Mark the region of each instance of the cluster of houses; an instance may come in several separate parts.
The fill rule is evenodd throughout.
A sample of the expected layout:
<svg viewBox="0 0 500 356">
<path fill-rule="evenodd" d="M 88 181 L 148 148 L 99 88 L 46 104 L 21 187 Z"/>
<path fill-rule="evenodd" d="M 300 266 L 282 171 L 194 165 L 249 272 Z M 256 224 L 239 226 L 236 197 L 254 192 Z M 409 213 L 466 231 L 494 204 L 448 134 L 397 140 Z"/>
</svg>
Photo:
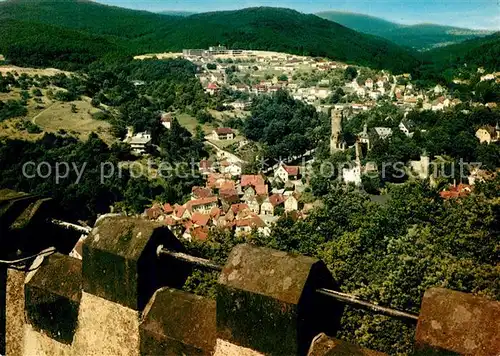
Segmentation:
<svg viewBox="0 0 500 356">
<path fill-rule="evenodd" d="M 390 77 L 387 73 L 375 79 L 369 78 L 364 81 L 364 83 L 360 83 L 355 78 L 352 82 L 347 84 L 346 87 L 351 88 L 358 97 L 363 98 L 369 98 L 373 100 L 377 100 L 383 96 L 390 93 L 391 86 Z"/>
<path fill-rule="evenodd" d="M 268 179 L 261 175 L 236 175 L 229 173 L 224 173 L 226 167 L 217 168 L 210 161 L 201 161 L 200 166 L 200 171 L 206 178 L 206 183 L 204 187 L 197 186 L 193 187 L 190 199 L 184 205 L 166 203 L 154 205 L 145 211 L 144 215 L 149 219 L 164 223 L 178 236 L 189 240 L 196 239 L 205 240 L 211 229 L 224 229 L 233 230 L 236 235 L 242 235 L 257 231 L 264 235 L 268 235 L 273 224 L 284 214 L 292 214 L 297 219 L 306 217 L 309 212 L 314 209 L 314 204 L 302 204 L 299 197 L 303 191 L 300 179 L 300 167 L 280 165 L 275 171 L 273 176 Z"/>
</svg>

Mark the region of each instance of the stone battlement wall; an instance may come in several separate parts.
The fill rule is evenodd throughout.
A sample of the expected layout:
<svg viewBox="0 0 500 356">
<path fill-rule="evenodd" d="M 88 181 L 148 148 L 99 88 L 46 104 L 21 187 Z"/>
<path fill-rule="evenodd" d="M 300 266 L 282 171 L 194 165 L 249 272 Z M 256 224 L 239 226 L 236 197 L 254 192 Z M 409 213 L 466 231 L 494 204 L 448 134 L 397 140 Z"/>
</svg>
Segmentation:
<svg viewBox="0 0 500 356">
<path fill-rule="evenodd" d="M 234 248 L 220 274 L 216 301 L 179 290 L 193 266 L 168 256 L 158 256 L 157 250 L 160 245 L 174 251 L 182 252 L 182 245 L 165 226 L 136 218 L 110 217 L 98 221 L 83 245 L 83 261 L 58 253 L 34 262 L 32 271 L 0 268 L 0 348 L 0 354 L 15 355 L 212 355 L 220 356 L 247 355 L 384 355 L 334 338 L 344 309 L 342 303 L 315 292 L 319 288 L 335 289 L 335 282 L 323 262 L 317 259 L 244 244 Z M 496 356 L 500 354 L 500 303 L 459 292 L 436 288 L 425 293 L 416 329 L 415 353 L 428 355 L 445 354 Z M 37 197 L 11 196 L 0 201 L 0 229 L 4 240 L 13 236 L 22 237 L 25 243 L 36 237 L 40 249 L 54 245 L 62 252 L 72 236 L 54 235 L 46 239 L 49 245 L 39 242 L 46 237 L 42 226 L 50 215 L 48 209 L 32 210 Z M 20 229 L 18 216 L 23 213 L 23 206 L 31 212 Z M 30 236 L 23 236 L 23 228 L 29 228 Z M 23 248 L 11 241 L 14 248 Z"/>
</svg>

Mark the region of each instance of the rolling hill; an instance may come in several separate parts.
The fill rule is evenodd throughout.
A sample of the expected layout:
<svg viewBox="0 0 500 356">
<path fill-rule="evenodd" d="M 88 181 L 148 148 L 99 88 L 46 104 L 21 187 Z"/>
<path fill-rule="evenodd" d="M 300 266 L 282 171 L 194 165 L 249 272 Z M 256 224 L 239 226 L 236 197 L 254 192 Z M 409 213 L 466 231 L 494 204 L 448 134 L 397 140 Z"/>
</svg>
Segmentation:
<svg viewBox="0 0 500 356">
<path fill-rule="evenodd" d="M 418 50 L 428 50 L 437 47 L 448 45 L 491 34 L 491 31 L 482 31 L 430 24 L 404 25 L 392 22 L 379 18 L 361 14 L 331 11 L 316 14 L 321 17 L 338 23 L 357 31 L 382 37 L 391 41 L 401 46 L 409 47 Z"/>
<path fill-rule="evenodd" d="M 470 40 L 457 44 L 452 45 L 442 48 L 438 48 L 425 53 L 425 59 L 442 68 L 451 68 L 463 65 L 483 67 L 489 71 L 500 71 L 500 31 L 492 35 L 477 39 Z"/>
<path fill-rule="evenodd" d="M 43 57 L 50 59 L 49 49 L 56 47 L 51 38 L 58 41 L 66 31 L 71 31 L 71 38 L 82 36 L 75 41 L 80 48 L 89 37 L 94 39 L 87 44 L 94 54 L 102 57 L 114 52 L 129 54 L 136 54 L 148 52 L 179 51 L 185 48 L 203 48 L 220 43 L 232 48 L 269 50 L 316 56 L 325 56 L 338 60 L 372 67 L 389 69 L 397 72 L 406 71 L 416 64 L 416 60 L 410 52 L 386 40 L 373 36 L 362 34 L 330 21 L 288 9 L 274 8 L 251 8 L 235 11 L 228 11 L 197 14 L 188 17 L 172 16 L 125 9 L 98 4 L 88 1 L 64 0 L 10 0 L 0 3 L 0 22 L 10 21 L 8 30 L 0 32 L 0 52 L 13 61 L 23 61 L 27 64 L 34 65 L 24 58 L 14 56 L 8 44 L 15 43 L 16 33 L 30 33 L 29 27 L 42 25 L 50 27 L 50 31 L 54 36 L 34 36 L 31 45 L 28 40 L 24 41 L 23 54 L 30 58 L 36 57 L 35 48 L 46 48 Z M 105 46 L 95 46 L 95 41 L 103 43 Z M 40 55 L 36 63 L 42 63 Z M 59 29 L 60 35 L 54 35 Z M 51 65 L 58 65 L 51 60 Z"/>
</svg>

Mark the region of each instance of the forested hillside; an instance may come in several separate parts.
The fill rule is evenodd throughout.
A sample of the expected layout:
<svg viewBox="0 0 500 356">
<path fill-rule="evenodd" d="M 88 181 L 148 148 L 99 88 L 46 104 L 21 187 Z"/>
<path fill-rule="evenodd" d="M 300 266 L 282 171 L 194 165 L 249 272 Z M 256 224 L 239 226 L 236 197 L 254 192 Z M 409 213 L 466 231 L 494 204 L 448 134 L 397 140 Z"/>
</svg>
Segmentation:
<svg viewBox="0 0 500 356">
<path fill-rule="evenodd" d="M 483 38 L 466 41 L 462 43 L 433 50 L 422 54 L 422 65 L 413 71 L 414 77 L 434 82 L 440 82 L 449 84 L 461 72 L 462 78 L 467 79 L 479 76 L 477 70 L 480 66 L 488 72 L 500 71 L 500 32 Z"/>
<path fill-rule="evenodd" d="M 72 32 L 78 46 L 88 41 L 89 52 L 101 58 L 111 53 L 136 54 L 147 52 L 180 51 L 184 48 L 203 48 L 220 43 L 232 48 L 279 51 L 303 55 L 320 56 L 377 68 L 389 69 L 398 72 L 407 71 L 418 62 L 412 54 L 388 41 L 359 33 L 313 15 L 302 14 L 292 10 L 276 8 L 251 8 L 242 10 L 207 13 L 184 17 L 163 15 L 106 6 L 84 1 L 30 1 L 23 0 L 0 3 L 0 20 L 4 22 L 10 20 L 8 30 L 0 32 L 0 53 L 5 52 L 9 60 L 28 65 L 42 65 L 54 62 L 53 57 L 58 57 L 60 51 L 54 41 L 65 37 L 64 33 L 69 29 L 78 31 L 81 35 Z M 25 33 L 38 24 L 51 25 L 49 32 L 60 32 L 60 35 L 27 36 L 23 44 L 23 56 L 11 52 L 8 44 L 16 42 L 18 32 Z M 37 48 L 45 48 L 35 61 L 31 58 L 38 53 Z M 90 41 L 89 36 L 100 36 Z M 88 60 L 78 60 L 82 64 Z"/>
<path fill-rule="evenodd" d="M 494 34 L 483 38 L 466 41 L 462 43 L 449 46 L 431 51 L 427 54 L 426 58 L 442 66 L 443 68 L 466 64 L 470 65 L 481 66 L 489 70 L 494 71 L 500 70 L 500 31 Z"/>
<path fill-rule="evenodd" d="M 382 37 L 399 45 L 421 50 L 431 49 L 431 48 L 460 42 L 478 37 L 488 35 L 487 31 L 467 29 L 431 24 L 404 25 L 392 22 L 379 18 L 361 14 L 332 11 L 318 13 L 317 15 L 321 17 L 335 22 L 357 31 Z"/>
</svg>

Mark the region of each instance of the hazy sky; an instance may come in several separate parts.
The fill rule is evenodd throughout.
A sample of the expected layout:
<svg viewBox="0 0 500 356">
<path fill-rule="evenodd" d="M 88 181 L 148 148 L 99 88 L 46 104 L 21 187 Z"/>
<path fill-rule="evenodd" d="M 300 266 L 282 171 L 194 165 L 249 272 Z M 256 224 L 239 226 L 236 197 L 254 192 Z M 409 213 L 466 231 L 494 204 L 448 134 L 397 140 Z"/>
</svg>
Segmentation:
<svg viewBox="0 0 500 356">
<path fill-rule="evenodd" d="M 363 13 L 406 24 L 412 24 L 425 22 L 464 27 L 500 30 L 500 0 L 313 0 L 186 0 L 99 0 L 97 2 L 135 9 L 140 9 L 152 11 L 171 10 L 181 11 L 200 12 L 237 9 L 256 6 L 268 6 L 292 8 L 302 12 L 311 13 L 329 10 L 336 10 Z"/>
</svg>

